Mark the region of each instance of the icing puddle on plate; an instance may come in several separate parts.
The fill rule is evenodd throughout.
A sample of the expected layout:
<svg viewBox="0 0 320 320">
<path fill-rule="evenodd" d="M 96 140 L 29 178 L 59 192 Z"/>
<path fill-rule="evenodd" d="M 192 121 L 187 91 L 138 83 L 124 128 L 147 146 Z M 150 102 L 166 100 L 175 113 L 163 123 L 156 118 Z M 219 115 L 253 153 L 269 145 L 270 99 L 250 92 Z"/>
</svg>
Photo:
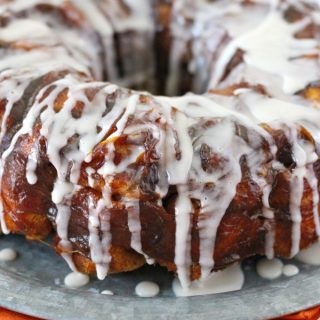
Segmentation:
<svg viewBox="0 0 320 320">
<path fill-rule="evenodd" d="M 183 287 L 176 277 L 173 281 L 172 287 L 174 294 L 178 297 L 182 297 L 202 295 L 214 294 L 233 291 L 237 291 L 241 289 L 244 283 L 244 274 L 239 264 L 235 264 L 225 269 L 214 273 L 205 281 L 194 281 L 187 287 Z"/>
<path fill-rule="evenodd" d="M 245 277 L 240 264 L 233 264 L 223 270 L 213 273 L 204 281 L 197 280 L 192 282 L 189 286 L 183 286 L 177 277 L 172 280 L 172 291 L 178 297 L 184 297 L 204 295 L 223 293 L 241 290 L 245 281 Z M 259 259 L 256 264 L 256 271 L 259 276 L 268 280 L 273 280 L 282 276 L 289 277 L 295 276 L 299 273 L 299 269 L 294 263 L 294 259 L 307 264 L 315 266 L 320 266 L 320 241 L 307 249 L 303 250 L 291 260 L 285 262 L 277 258 L 270 259 L 264 258 Z M 160 287 L 156 282 L 150 281 L 140 281 L 135 288 L 135 296 L 143 298 L 149 298 L 156 297 L 160 292 Z M 65 276 L 63 283 L 67 288 L 78 289 L 86 286 L 90 281 L 90 277 L 79 272 L 71 272 Z M 6 263 L 11 263 L 17 258 L 18 254 L 13 248 L 4 248 L 0 250 L 0 261 Z M 113 291 L 106 289 L 101 291 L 92 289 L 87 291 L 96 292 L 108 296 L 114 295 Z M 60 279 L 55 279 L 55 285 L 62 285 Z"/>
<path fill-rule="evenodd" d="M 265 279 L 272 280 L 279 278 L 282 275 L 289 277 L 296 275 L 299 273 L 299 269 L 296 265 L 289 263 L 291 264 L 285 264 L 279 259 L 275 258 L 270 260 L 265 258 L 263 258 L 258 261 L 256 266 L 256 270 L 259 276 Z"/>
<path fill-rule="evenodd" d="M 0 261 L 9 262 L 9 261 L 13 261 L 17 258 L 17 254 L 15 250 L 10 248 L 5 248 L 1 250 L 0 251 Z"/>
<path fill-rule="evenodd" d="M 64 282 L 65 286 L 71 288 L 78 288 L 82 287 L 86 285 L 90 282 L 90 280 L 89 276 L 79 272 L 71 272 L 65 277 Z"/>
<path fill-rule="evenodd" d="M 135 292 L 137 296 L 145 298 L 149 298 L 157 296 L 159 294 L 160 290 L 159 286 L 155 282 L 149 281 L 143 281 L 139 283 L 138 283 L 136 287 L 135 288 Z"/>
<path fill-rule="evenodd" d="M 307 249 L 303 250 L 297 254 L 295 258 L 300 261 L 306 264 L 318 266 L 320 265 L 320 242 L 317 243 L 311 246 Z"/>
</svg>

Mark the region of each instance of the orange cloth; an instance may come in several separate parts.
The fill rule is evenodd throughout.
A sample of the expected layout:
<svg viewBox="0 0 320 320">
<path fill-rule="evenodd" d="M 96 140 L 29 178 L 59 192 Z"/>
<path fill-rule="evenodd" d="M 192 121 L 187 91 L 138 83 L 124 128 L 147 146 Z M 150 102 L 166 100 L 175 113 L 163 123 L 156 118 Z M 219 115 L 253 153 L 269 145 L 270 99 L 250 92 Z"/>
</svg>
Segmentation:
<svg viewBox="0 0 320 320">
<path fill-rule="evenodd" d="M 294 314 L 278 318 L 272 319 L 275 320 L 320 320 L 320 306 L 313 308 L 306 311 L 299 312 Z M 1 308 L 0 309 L 0 319 L 3 320 L 41 320 L 41 319 L 28 316 L 24 315 L 11 311 Z"/>
<path fill-rule="evenodd" d="M 320 306 L 318 306 L 305 311 L 300 312 L 290 315 L 280 318 L 278 319 L 281 320 L 319 320 L 320 318 Z"/>
<path fill-rule="evenodd" d="M 3 320 L 41 320 L 38 318 L 36 318 L 24 315 L 11 311 L 1 308 L 0 309 L 0 319 Z"/>
</svg>

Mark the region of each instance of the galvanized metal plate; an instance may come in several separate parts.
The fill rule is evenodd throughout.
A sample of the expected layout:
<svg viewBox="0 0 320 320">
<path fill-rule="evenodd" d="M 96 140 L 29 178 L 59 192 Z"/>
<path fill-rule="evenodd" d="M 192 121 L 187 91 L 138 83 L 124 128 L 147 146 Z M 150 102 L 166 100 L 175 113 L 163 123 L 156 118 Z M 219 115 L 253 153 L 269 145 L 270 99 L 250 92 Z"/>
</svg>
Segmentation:
<svg viewBox="0 0 320 320">
<path fill-rule="evenodd" d="M 92 280 L 88 286 L 77 290 L 68 289 L 63 286 L 63 280 L 65 275 L 70 272 L 65 262 L 54 253 L 52 249 L 41 243 L 29 242 L 18 236 L 7 236 L 1 238 L 0 249 L 10 247 L 18 251 L 20 257 L 15 261 L 8 263 L 0 263 L 0 305 L 24 313 L 48 319 L 84 319 L 88 320 L 115 319 L 137 319 L 141 320 L 160 319 L 197 319 L 201 320 L 216 319 L 265 319 L 300 310 L 320 303 L 320 268 L 308 266 L 295 262 L 300 268 L 300 274 L 291 278 L 282 277 L 273 281 L 268 281 L 260 278 L 256 273 L 254 267 L 254 261 L 248 261 L 244 266 L 246 277 L 245 286 L 241 291 L 214 295 L 185 298 L 174 298 L 171 288 L 172 276 L 163 269 L 149 266 L 134 272 L 110 276 L 104 281 Z M 158 297 L 149 299 L 138 298 L 134 293 L 135 284 L 143 280 L 151 280 L 156 282 L 160 285 L 161 293 Z M 114 292 L 114 296 L 101 295 L 99 291 L 108 289 Z"/>
</svg>

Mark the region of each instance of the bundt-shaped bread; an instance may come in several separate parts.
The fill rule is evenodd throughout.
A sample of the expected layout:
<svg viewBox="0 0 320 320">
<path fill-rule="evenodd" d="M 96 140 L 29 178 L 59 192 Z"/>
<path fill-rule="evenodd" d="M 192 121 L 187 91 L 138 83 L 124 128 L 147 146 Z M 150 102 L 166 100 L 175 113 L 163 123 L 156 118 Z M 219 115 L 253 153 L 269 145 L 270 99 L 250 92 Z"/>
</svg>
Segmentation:
<svg viewBox="0 0 320 320">
<path fill-rule="evenodd" d="M 73 268 L 86 273 L 96 273 L 101 280 L 109 273 L 133 270 L 147 263 L 157 263 L 177 273 L 182 283 L 187 284 L 190 280 L 207 277 L 211 272 L 254 255 L 291 257 L 317 240 L 320 234 L 319 211 L 319 187 L 320 171 L 319 148 L 320 116 L 319 106 L 320 92 L 319 41 L 320 9 L 315 1 L 259 1 L 119 0 L 69 0 L 1 0 L 0 5 L 0 77 L 1 225 L 3 231 L 24 234 L 29 240 L 45 239 L 51 232 L 55 234 L 54 246 Z M 137 89 L 150 90 L 159 94 L 177 95 L 193 91 L 179 98 L 154 95 Z"/>
</svg>

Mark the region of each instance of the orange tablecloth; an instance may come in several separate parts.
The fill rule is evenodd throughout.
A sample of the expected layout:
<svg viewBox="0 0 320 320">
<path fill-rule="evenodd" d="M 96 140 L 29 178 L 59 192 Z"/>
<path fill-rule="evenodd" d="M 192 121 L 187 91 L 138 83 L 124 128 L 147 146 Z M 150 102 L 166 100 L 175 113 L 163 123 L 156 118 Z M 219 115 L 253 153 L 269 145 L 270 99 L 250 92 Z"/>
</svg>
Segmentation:
<svg viewBox="0 0 320 320">
<path fill-rule="evenodd" d="M 301 312 L 281 318 L 281 320 L 319 320 L 320 318 L 320 305 L 319 307 L 313 308 L 309 310 Z"/>
<path fill-rule="evenodd" d="M 9 311 L 5 309 L 1 308 L 0 309 L 0 319 L 3 320 L 38 320 L 37 318 L 31 317 L 16 313 L 16 312 Z"/>
<path fill-rule="evenodd" d="M 273 320 L 319 320 L 320 318 L 320 306 L 317 307 L 306 311 L 305 311 L 297 313 Z M 22 315 L 15 312 L 9 311 L 5 309 L 0 308 L 0 319 L 3 320 L 42 320 L 37 318 Z"/>
</svg>

